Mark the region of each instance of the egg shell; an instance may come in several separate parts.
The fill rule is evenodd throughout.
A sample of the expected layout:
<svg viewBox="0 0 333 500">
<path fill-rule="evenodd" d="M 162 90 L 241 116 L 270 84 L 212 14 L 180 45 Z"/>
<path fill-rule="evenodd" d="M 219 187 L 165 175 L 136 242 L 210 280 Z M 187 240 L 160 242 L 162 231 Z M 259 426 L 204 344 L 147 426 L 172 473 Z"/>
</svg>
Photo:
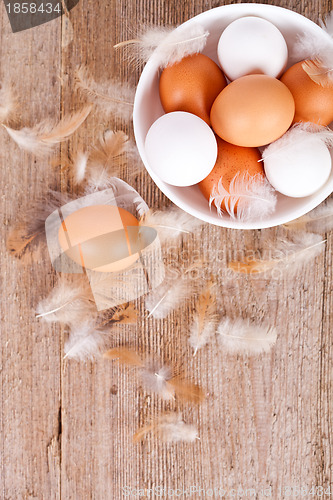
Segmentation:
<svg viewBox="0 0 333 500">
<path fill-rule="evenodd" d="M 326 144 L 319 140 L 315 143 L 315 138 L 308 144 L 290 144 L 284 150 L 282 147 L 279 153 L 268 155 L 264 162 L 264 167 L 267 178 L 273 187 L 278 191 L 286 196 L 297 198 L 309 196 L 313 194 L 325 184 L 329 177 L 331 170 L 331 156 Z"/>
<path fill-rule="evenodd" d="M 113 272 L 120 271 L 129 267 L 139 258 L 138 249 L 138 220 L 130 213 L 122 208 L 106 205 L 95 205 L 79 209 L 66 217 L 59 229 L 58 235 L 60 246 L 70 259 L 86 268 L 101 272 Z"/>
<path fill-rule="evenodd" d="M 218 183 L 221 177 L 222 179 L 222 184 L 228 192 L 230 184 L 234 177 L 239 173 L 241 174 L 246 172 L 251 176 L 260 175 L 265 176 L 262 162 L 258 162 L 261 158 L 260 152 L 257 148 L 247 147 L 242 147 L 231 144 L 217 137 L 218 153 L 216 163 L 213 169 L 205 179 L 199 183 L 199 187 L 202 193 L 209 202 L 209 199 L 213 189 Z M 225 206 L 222 201 L 222 209 L 225 210 Z"/>
<path fill-rule="evenodd" d="M 274 141 L 284 134 L 293 121 L 295 106 L 293 96 L 287 87 L 277 79 L 264 75 L 248 75 L 231 82 L 219 95 L 214 102 L 211 111 L 211 123 L 216 134 L 226 141 L 239 146 L 248 147 L 259 147 Z"/>
<path fill-rule="evenodd" d="M 310 122 L 325 126 L 329 125 L 333 120 L 333 86 L 330 88 L 325 88 L 311 80 L 302 67 L 303 60 L 290 67 L 280 79 L 288 88 L 292 94 L 295 102 L 295 111 L 294 122 Z"/>
<path fill-rule="evenodd" d="M 202 54 L 197 54 L 185 57 L 179 62 L 165 68 L 161 74 L 159 84 L 159 92 L 162 105 L 165 112 L 182 111 L 192 113 L 198 116 L 210 126 L 210 109 L 216 97 L 227 84 L 226 80 L 221 70 L 213 60 Z"/>
<path fill-rule="evenodd" d="M 173 112 L 163 115 L 155 121 L 148 131 L 145 142 L 145 150 L 149 164 L 152 169 L 164 182 L 177 186 L 188 186 L 196 184 L 206 177 L 214 166 L 217 156 L 217 145 L 215 135 L 209 126 L 200 118 L 193 114 L 185 112 Z"/>
<path fill-rule="evenodd" d="M 223 71 L 230 80 L 234 80 L 243 76 L 251 74 L 265 74 L 272 77 L 276 77 L 280 76 L 286 66 L 288 57 L 288 50 L 286 42 L 282 34 L 274 24 L 264 19 L 258 17 L 250 16 L 238 19 L 229 24 L 223 32 L 219 40 L 218 47 L 218 58 Z"/>
</svg>

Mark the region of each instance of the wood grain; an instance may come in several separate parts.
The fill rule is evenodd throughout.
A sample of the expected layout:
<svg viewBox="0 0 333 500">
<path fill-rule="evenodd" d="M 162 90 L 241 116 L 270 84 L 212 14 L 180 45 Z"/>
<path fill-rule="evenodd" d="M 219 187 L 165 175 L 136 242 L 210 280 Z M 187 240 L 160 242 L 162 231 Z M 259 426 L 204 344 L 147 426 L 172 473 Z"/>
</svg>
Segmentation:
<svg viewBox="0 0 333 500">
<path fill-rule="evenodd" d="M 284 488 L 290 486 L 327 486 L 332 483 L 332 306 L 332 235 L 328 233 L 325 252 L 294 279 L 279 276 L 269 282 L 240 276 L 226 284 L 222 269 L 240 250 L 259 249 L 267 234 L 277 239 L 284 231 L 280 228 L 257 231 L 241 231 L 205 226 L 199 238 L 189 238 L 184 242 L 179 259 L 205 255 L 210 258 L 211 268 L 220 278 L 221 292 L 219 303 L 221 314 L 256 318 L 276 325 L 279 335 L 276 346 L 270 354 L 251 358 L 227 355 L 214 342 L 193 357 L 187 342 L 188 329 L 194 304 L 191 300 L 168 319 L 158 321 L 147 317 L 143 310 L 136 327 L 117 327 L 114 344 L 127 344 L 168 364 L 182 366 L 189 378 L 202 385 L 207 395 L 206 401 L 199 407 L 178 402 L 167 403 L 145 392 L 136 377 L 111 362 L 102 360 L 85 364 L 63 359 L 63 345 L 67 332 L 34 319 L 34 309 L 39 299 L 48 293 L 56 276 L 46 256 L 24 267 L 10 257 L 5 248 L 6 231 L 22 210 L 45 190 L 45 184 L 54 176 L 49 165 L 21 152 L 1 131 L 1 212 L 3 219 L 1 246 L 1 412 L 1 494 L 3 499 L 125 499 L 124 487 L 145 491 L 145 498 L 158 498 L 148 491 L 157 487 L 169 489 L 255 488 L 257 498 L 264 498 L 259 490 L 271 487 L 271 498 L 292 498 Z M 1 8 L 1 79 L 13 79 L 20 101 L 21 124 L 32 124 L 47 116 L 56 117 L 80 106 L 80 97 L 74 91 L 74 72 L 79 65 L 86 64 L 97 81 L 119 75 L 124 80 L 138 81 L 139 72 L 122 61 L 121 53 L 111 48 L 143 23 L 178 24 L 207 9 L 218 6 L 219 2 L 194 0 L 189 2 L 132 0 L 109 1 L 83 0 L 68 14 L 74 31 L 72 42 L 65 17 L 21 33 L 12 35 L 3 4 Z M 186 422 L 198 425 L 200 440 L 192 444 L 165 445 L 151 437 L 136 446 L 132 441 L 134 431 L 167 408 L 181 411 Z M 93 142 L 105 128 L 124 130 L 133 138 L 131 126 L 95 113 L 69 143 L 61 147 L 62 154 Z M 266 2 L 289 8 L 316 20 L 331 10 L 330 0 Z M 134 185 L 150 206 L 163 207 L 170 203 L 143 172 Z M 193 491 L 191 498 L 202 498 L 205 494 Z M 67 180 L 62 175 L 62 190 L 67 190 Z M 175 249 L 170 248 L 168 260 L 174 259 Z"/>
</svg>

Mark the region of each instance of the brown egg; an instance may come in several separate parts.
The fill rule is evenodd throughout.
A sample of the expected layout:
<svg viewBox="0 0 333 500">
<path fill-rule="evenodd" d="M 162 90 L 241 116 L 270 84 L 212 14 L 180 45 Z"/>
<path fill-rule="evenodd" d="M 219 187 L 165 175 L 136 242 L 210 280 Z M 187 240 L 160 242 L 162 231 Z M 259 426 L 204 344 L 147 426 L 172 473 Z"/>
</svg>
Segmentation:
<svg viewBox="0 0 333 500">
<path fill-rule="evenodd" d="M 217 137 L 218 151 L 218 155 L 216 163 L 213 169 L 205 179 L 199 183 L 199 188 L 207 200 L 209 200 L 213 189 L 218 183 L 221 178 L 224 188 L 229 192 L 229 186 L 235 175 L 239 173 L 241 174 L 246 172 L 251 176 L 258 174 L 265 176 L 262 162 L 258 162 L 261 158 L 260 152 L 257 148 L 247 147 L 242 147 L 231 144 Z M 225 210 L 225 206 L 222 201 L 221 209 Z"/>
<path fill-rule="evenodd" d="M 59 229 L 58 237 L 60 245 L 69 258 L 86 268 L 102 272 L 111 272 L 120 271 L 130 266 L 139 258 L 138 249 L 138 221 L 132 214 L 122 208 L 106 205 L 95 205 L 79 209 L 66 217 Z"/>
<path fill-rule="evenodd" d="M 221 138 L 235 145 L 246 147 L 259 147 L 274 141 L 283 135 L 291 124 L 294 116 L 295 106 L 293 96 L 287 87 L 278 80 L 266 75 L 247 75 L 232 82 L 222 91 L 213 103 L 210 116 L 213 129 Z"/>
<path fill-rule="evenodd" d="M 302 61 L 290 67 L 281 78 L 281 81 L 288 87 L 294 98 L 296 108 L 295 113 L 294 122 L 312 122 L 321 125 L 326 126 L 333 121 L 333 87 L 329 88 L 325 88 L 311 80 L 302 67 Z"/>
<path fill-rule="evenodd" d="M 179 62 L 165 68 L 160 76 L 159 89 L 161 102 L 165 112 L 182 111 L 188 112 L 197 115 L 210 125 L 210 109 L 216 97 L 227 84 L 226 80 L 221 70 L 214 61 L 202 54 L 195 54 L 184 58 Z"/>
</svg>

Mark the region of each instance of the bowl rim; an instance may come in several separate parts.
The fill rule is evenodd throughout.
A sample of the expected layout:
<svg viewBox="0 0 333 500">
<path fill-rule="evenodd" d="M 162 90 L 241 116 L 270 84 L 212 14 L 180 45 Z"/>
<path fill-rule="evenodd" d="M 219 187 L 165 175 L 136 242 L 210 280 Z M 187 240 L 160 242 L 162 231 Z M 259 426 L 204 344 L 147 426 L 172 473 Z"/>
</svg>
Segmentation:
<svg viewBox="0 0 333 500">
<path fill-rule="evenodd" d="M 311 196 L 305 206 L 297 207 L 292 210 L 292 217 L 287 212 L 284 216 L 273 214 L 266 220 L 255 222 L 244 222 L 229 216 L 225 218 L 218 218 L 212 212 L 202 213 L 200 209 L 188 206 L 187 202 L 177 196 L 171 191 L 174 186 L 170 186 L 162 181 L 149 166 L 145 153 L 144 147 L 144 143 L 141 139 L 139 120 L 140 110 L 140 100 L 145 88 L 145 80 L 152 70 L 157 71 L 154 53 L 147 62 L 143 69 L 138 82 L 134 99 L 133 116 L 133 126 L 135 139 L 140 156 L 148 173 L 156 185 L 167 198 L 180 208 L 191 215 L 203 221 L 216 226 L 237 229 L 246 229 L 251 230 L 275 227 L 296 219 L 314 209 L 328 197 L 333 193 L 333 179 L 331 173 L 331 180 L 326 183 L 323 187 Z M 257 3 L 249 3 L 245 3 L 222 5 L 202 12 L 179 25 L 174 29 L 180 29 L 185 25 L 189 23 L 200 22 L 200 18 L 211 16 L 218 11 L 239 11 L 240 16 L 248 7 L 258 10 L 257 14 L 271 11 L 283 11 L 287 15 L 302 20 L 302 23 L 308 25 L 312 31 L 316 31 L 321 36 L 325 36 L 325 31 L 316 23 L 299 13 L 284 7 L 274 5 Z"/>
</svg>

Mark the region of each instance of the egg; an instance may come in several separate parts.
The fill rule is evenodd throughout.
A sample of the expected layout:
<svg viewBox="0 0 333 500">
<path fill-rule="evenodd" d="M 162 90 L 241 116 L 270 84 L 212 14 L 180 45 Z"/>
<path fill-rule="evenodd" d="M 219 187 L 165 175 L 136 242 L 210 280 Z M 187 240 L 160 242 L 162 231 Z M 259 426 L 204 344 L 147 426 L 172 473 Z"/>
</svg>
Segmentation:
<svg viewBox="0 0 333 500">
<path fill-rule="evenodd" d="M 259 147 L 274 141 L 284 134 L 293 121 L 295 109 L 294 99 L 290 91 L 281 81 L 266 75 L 248 75 L 231 82 L 219 95 L 214 102 L 211 111 L 211 123 L 216 134 L 226 141 L 239 146 L 248 147 Z"/>
<path fill-rule="evenodd" d="M 210 126 L 210 109 L 216 97 L 227 84 L 226 80 L 221 70 L 213 60 L 202 54 L 196 54 L 185 57 L 179 62 L 165 68 L 161 74 L 159 84 L 159 92 L 162 105 L 165 112 L 182 111 L 193 113 L 201 118 Z"/>
<path fill-rule="evenodd" d="M 213 189 L 218 183 L 221 178 L 224 187 L 228 192 L 231 181 L 238 173 L 242 174 L 247 172 L 251 177 L 257 174 L 264 176 L 264 170 L 261 162 L 257 161 L 261 159 L 260 151 L 256 148 L 246 147 L 242 147 L 231 144 L 217 137 L 218 151 L 217 159 L 213 169 L 205 179 L 199 183 L 200 190 L 207 200 L 209 200 Z M 222 203 L 222 209 L 226 209 L 223 201 Z"/>
<path fill-rule="evenodd" d="M 148 162 L 150 167 L 157 176 L 166 183 L 176 186 L 188 186 L 196 184 L 206 177 L 214 166 L 217 156 L 217 145 L 214 133 L 204 120 L 193 114 L 185 112 L 173 112 L 163 115 L 154 122 L 148 131 L 145 142 L 145 150 Z"/>
<path fill-rule="evenodd" d="M 116 272 L 127 268 L 133 264 L 139 257 L 140 242 L 138 237 L 139 222 L 130 212 L 118 207 L 106 205 L 95 205 L 81 208 L 67 216 L 62 223 L 58 231 L 59 244 L 68 257 L 85 268 L 101 272 Z"/>
<path fill-rule="evenodd" d="M 272 77 L 276 77 L 280 76 L 286 66 L 288 57 L 288 51 L 286 42 L 283 36 L 276 26 L 267 20 L 258 17 L 250 16 L 238 19 L 229 24 L 223 32 L 219 40 L 217 51 L 220 64 L 224 73 L 230 80 L 234 80 L 243 76 L 251 74 L 265 74 Z"/>
<path fill-rule="evenodd" d="M 313 194 L 325 184 L 329 177 L 331 170 L 331 155 L 325 143 L 319 140 L 316 142 L 315 137 L 306 144 L 296 142 L 288 144 L 277 153 L 268 154 L 264 161 L 264 167 L 266 175 L 269 181 L 274 188 L 281 193 L 287 196 L 296 198 L 305 197 Z"/>
<path fill-rule="evenodd" d="M 280 79 L 288 88 L 292 94 L 295 102 L 295 111 L 294 122 L 312 122 L 321 125 L 326 126 L 333 121 L 333 87 L 329 88 L 325 88 L 311 80 L 302 67 L 302 61 L 295 64 L 288 69 Z"/>
</svg>

